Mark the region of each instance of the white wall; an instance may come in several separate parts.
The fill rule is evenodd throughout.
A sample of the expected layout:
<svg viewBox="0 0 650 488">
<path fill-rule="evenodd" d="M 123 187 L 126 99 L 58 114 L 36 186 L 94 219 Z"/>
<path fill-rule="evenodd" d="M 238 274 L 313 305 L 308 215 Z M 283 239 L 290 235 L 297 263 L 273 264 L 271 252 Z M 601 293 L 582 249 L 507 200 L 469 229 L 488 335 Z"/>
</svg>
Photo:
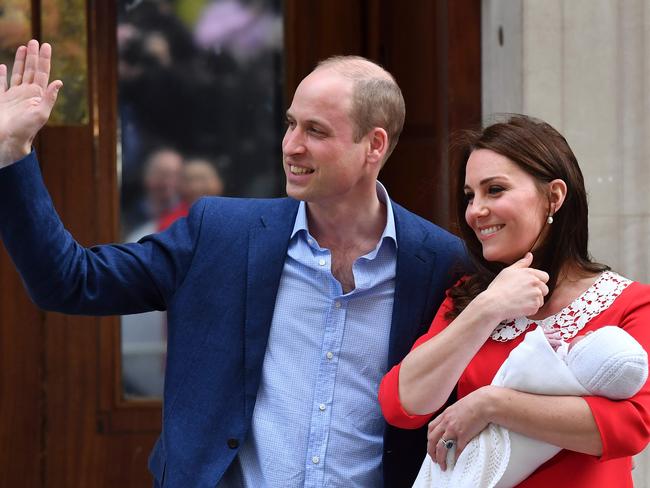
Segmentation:
<svg viewBox="0 0 650 488">
<path fill-rule="evenodd" d="M 650 282 L 650 0 L 483 0 L 483 110 L 485 122 L 496 112 L 520 112 L 538 117 L 552 124 L 566 137 L 577 157 L 585 176 L 590 206 L 590 250 L 595 259 L 610 265 L 614 270 L 634 280 Z M 650 487 L 650 453 L 646 452 L 637 457 L 637 468 L 633 471 L 636 487 Z M 499 41 L 499 27 L 503 33 L 503 45 Z"/>
</svg>

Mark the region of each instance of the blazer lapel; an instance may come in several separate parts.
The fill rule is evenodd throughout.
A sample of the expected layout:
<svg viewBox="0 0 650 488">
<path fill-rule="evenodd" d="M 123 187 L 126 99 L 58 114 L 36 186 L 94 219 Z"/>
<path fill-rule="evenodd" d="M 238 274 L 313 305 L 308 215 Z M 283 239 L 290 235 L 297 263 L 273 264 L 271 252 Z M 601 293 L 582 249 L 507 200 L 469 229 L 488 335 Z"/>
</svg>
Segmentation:
<svg viewBox="0 0 650 488">
<path fill-rule="evenodd" d="M 298 201 L 284 199 L 279 205 L 267 206 L 268 211 L 259 218 L 258 225 L 251 228 L 249 235 L 247 279 L 246 314 L 244 337 L 246 388 L 246 411 L 249 416 L 252 412 L 259 385 L 263 361 L 274 310 L 276 297 L 286 257 L 291 232 L 293 227 L 298 206 Z"/>
<path fill-rule="evenodd" d="M 435 262 L 435 252 L 425 246 L 426 235 L 420 224 L 403 209 L 397 205 L 393 205 L 396 224 L 397 239 L 398 245 L 395 290 L 388 360 L 388 368 L 399 362 L 408 352 L 417 336 L 421 334 L 423 315 L 423 310 L 427 302 L 427 295 L 430 291 L 430 284 Z"/>
</svg>

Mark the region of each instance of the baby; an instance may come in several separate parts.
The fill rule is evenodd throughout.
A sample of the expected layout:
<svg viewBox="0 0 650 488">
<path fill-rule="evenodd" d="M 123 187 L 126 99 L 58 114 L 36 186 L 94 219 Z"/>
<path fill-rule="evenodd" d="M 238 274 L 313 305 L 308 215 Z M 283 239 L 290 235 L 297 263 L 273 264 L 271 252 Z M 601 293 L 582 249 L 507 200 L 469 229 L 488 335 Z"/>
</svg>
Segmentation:
<svg viewBox="0 0 650 488">
<path fill-rule="evenodd" d="M 569 344 L 551 336 L 547 338 L 540 327 L 527 333 L 521 344 L 514 348 L 493 379 L 492 384 L 537 394 L 554 395 L 601 396 L 616 400 L 628 398 L 636 394 L 645 383 L 648 375 L 648 354 L 633 337 L 618 326 L 606 326 L 586 335 L 575 337 Z M 533 473 L 538 467 L 559 452 L 561 448 L 508 430 L 495 424 L 489 424 L 479 435 L 472 439 L 455 462 L 455 448 L 450 449 L 447 458 L 448 469 L 444 472 L 427 456 L 412 488 L 508 488 L 516 485 Z"/>
</svg>

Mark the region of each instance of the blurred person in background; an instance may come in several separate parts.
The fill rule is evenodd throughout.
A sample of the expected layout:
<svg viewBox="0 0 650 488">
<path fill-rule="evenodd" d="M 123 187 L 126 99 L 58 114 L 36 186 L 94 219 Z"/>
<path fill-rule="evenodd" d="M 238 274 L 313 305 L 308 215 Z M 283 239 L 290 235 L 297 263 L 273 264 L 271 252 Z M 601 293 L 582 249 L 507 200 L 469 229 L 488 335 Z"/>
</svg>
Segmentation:
<svg viewBox="0 0 650 488">
<path fill-rule="evenodd" d="M 126 241 L 137 241 L 143 236 L 159 230 L 161 221 L 167 221 L 174 212 L 181 200 L 180 189 L 180 182 L 183 169 L 183 156 L 175 150 L 170 148 L 161 147 L 153 151 L 146 159 L 142 181 L 143 195 L 137 208 L 138 212 L 131 213 L 132 229 L 127 235 Z"/>
<path fill-rule="evenodd" d="M 180 201 L 176 207 L 164 215 L 158 220 L 157 231 L 163 231 L 179 218 L 187 216 L 190 208 L 199 198 L 206 196 L 219 196 L 223 194 L 224 190 L 224 184 L 217 168 L 211 161 L 205 158 L 192 158 L 185 161 L 182 168 L 178 190 L 180 198 Z"/>
</svg>

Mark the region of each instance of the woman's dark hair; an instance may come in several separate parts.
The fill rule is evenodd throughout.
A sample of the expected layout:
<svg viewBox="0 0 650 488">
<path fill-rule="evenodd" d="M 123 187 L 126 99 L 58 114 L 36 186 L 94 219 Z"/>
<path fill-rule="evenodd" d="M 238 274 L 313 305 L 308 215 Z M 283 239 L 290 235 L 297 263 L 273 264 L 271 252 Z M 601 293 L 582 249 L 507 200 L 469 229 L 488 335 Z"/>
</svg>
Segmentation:
<svg viewBox="0 0 650 488">
<path fill-rule="evenodd" d="M 506 264 L 486 261 L 483 257 L 481 243 L 465 220 L 466 200 L 464 192 L 466 164 L 471 153 L 478 149 L 487 149 L 506 157 L 524 171 L 533 177 L 541 193 L 548 192 L 546 184 L 556 179 L 561 179 L 566 183 L 567 193 L 563 204 L 554 216 L 545 238 L 535 251 L 533 267 L 546 271 L 549 275 L 549 299 L 557 283 L 560 271 L 564 265 L 570 263 L 584 273 L 601 272 L 610 268 L 592 260 L 588 252 L 588 206 L 583 176 L 576 159 L 565 138 L 547 123 L 524 115 L 511 115 L 506 121 L 495 123 L 480 130 L 469 130 L 459 133 L 452 142 L 451 151 L 452 172 L 455 178 L 453 189 L 458 230 L 464 240 L 476 270 L 475 274 L 460 283 L 449 292 L 454 304 L 447 317 L 454 318 L 466 307 L 469 302 L 485 289 Z"/>
</svg>

